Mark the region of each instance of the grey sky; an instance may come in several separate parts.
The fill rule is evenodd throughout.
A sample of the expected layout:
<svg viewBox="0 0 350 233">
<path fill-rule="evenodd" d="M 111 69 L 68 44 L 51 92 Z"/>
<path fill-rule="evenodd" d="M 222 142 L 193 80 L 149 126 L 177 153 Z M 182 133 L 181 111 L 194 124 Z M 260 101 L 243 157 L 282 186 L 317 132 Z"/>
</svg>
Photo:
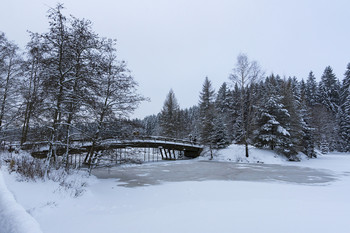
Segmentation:
<svg viewBox="0 0 350 233">
<path fill-rule="evenodd" d="M 198 103 L 198 98 L 205 76 L 209 77 L 217 90 L 224 81 L 229 82 L 228 77 L 240 52 L 246 53 L 250 59 L 257 60 L 267 74 L 273 73 L 301 78 L 306 78 L 311 69 L 319 79 L 326 66 L 331 65 L 339 79 L 343 79 L 346 66 L 350 61 L 350 32 L 349 28 L 350 18 L 350 1 L 344 0 L 231 0 L 81 0 L 62 1 L 66 8 L 65 13 L 81 18 L 90 19 L 94 25 L 94 29 L 99 35 L 118 39 L 117 44 L 120 58 L 127 61 L 128 65 L 139 84 L 139 93 L 151 98 L 151 102 L 143 103 L 133 117 L 142 117 L 160 112 L 168 91 L 172 88 L 182 108 L 192 106 Z M 48 27 L 46 12 L 49 6 L 56 6 L 57 0 L 10 0 L 1 3 L 0 30 L 6 33 L 7 37 L 23 47 L 28 40 L 27 30 L 35 32 L 44 32 Z"/>
</svg>

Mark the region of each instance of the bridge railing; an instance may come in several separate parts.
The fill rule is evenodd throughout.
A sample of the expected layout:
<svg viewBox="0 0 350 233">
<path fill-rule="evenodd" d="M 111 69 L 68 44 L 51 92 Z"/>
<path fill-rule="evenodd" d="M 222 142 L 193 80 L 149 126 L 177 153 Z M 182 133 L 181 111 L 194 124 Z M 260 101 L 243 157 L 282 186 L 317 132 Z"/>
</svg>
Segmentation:
<svg viewBox="0 0 350 233">
<path fill-rule="evenodd" d="M 169 142 L 180 143 L 199 146 L 201 144 L 199 144 L 195 141 L 191 140 L 179 139 L 161 136 L 144 136 L 138 135 L 140 136 L 119 137 L 115 137 L 110 139 L 106 139 L 107 141 L 110 140 L 130 141 L 140 140 L 143 141 L 152 141 L 156 142 L 160 141 Z M 103 141 L 105 141 L 104 139 Z"/>
<path fill-rule="evenodd" d="M 160 142 L 160 141 L 174 143 L 178 143 L 195 146 L 200 146 L 200 144 L 195 141 L 191 140 L 179 139 L 161 136 L 148 136 L 136 135 L 133 135 L 129 136 L 122 136 L 103 139 L 99 140 L 103 144 L 123 142 L 134 141 L 143 141 L 143 142 L 147 141 Z M 22 145 L 22 149 L 27 150 L 43 150 L 43 148 L 47 148 L 48 149 L 49 144 L 54 145 L 60 147 L 65 147 L 65 149 L 67 145 L 62 142 L 57 141 L 59 142 L 39 141 L 41 142 L 27 142 Z M 75 140 L 71 140 L 71 145 L 70 143 L 69 148 L 73 148 L 85 146 L 91 144 L 91 138 L 90 140 L 86 139 L 73 139 Z"/>
</svg>

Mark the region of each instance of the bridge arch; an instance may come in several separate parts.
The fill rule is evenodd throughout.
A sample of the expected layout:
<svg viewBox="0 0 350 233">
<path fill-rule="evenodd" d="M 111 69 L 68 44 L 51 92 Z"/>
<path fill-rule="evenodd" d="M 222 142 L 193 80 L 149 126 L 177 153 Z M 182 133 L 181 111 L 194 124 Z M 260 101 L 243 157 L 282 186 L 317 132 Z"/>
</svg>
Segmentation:
<svg viewBox="0 0 350 233">
<path fill-rule="evenodd" d="M 130 138 L 119 138 L 119 137 L 102 140 L 94 145 L 94 149 L 96 152 L 93 158 L 89 159 L 89 161 L 100 161 L 104 155 L 103 151 L 109 151 L 118 150 L 120 154 L 124 150 L 131 148 L 151 148 L 159 152 L 162 160 L 177 160 L 181 154 L 185 158 L 195 158 L 199 156 L 203 150 L 203 146 L 192 141 L 162 137 L 154 137 L 134 136 Z M 27 149 L 32 149 L 32 154 L 35 157 L 45 158 L 48 152 L 47 148 L 48 142 L 41 142 L 39 143 L 28 143 L 24 145 Z M 92 146 L 92 143 L 84 140 L 75 140 L 69 150 L 69 154 L 83 154 L 89 152 Z M 63 146 L 57 146 L 56 152 L 58 156 L 67 153 L 67 147 Z M 36 149 L 32 148 L 38 147 Z"/>
</svg>

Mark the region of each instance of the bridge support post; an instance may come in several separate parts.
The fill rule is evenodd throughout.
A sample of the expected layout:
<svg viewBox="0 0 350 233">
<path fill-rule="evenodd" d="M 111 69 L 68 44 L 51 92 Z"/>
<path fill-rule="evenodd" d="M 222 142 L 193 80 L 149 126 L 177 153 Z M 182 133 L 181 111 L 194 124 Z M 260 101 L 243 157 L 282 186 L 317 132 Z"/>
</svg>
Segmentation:
<svg viewBox="0 0 350 233">
<path fill-rule="evenodd" d="M 172 155 L 171 151 L 172 153 L 172 150 L 170 149 L 168 149 L 169 155 L 169 159 L 172 160 L 173 160 Z"/>
<path fill-rule="evenodd" d="M 162 149 L 163 148 L 159 148 L 160 153 L 162 158 L 163 161 L 164 159 L 164 157 Z"/>
<path fill-rule="evenodd" d="M 165 157 L 165 159 L 168 159 L 168 156 L 167 149 L 164 149 Z"/>
</svg>

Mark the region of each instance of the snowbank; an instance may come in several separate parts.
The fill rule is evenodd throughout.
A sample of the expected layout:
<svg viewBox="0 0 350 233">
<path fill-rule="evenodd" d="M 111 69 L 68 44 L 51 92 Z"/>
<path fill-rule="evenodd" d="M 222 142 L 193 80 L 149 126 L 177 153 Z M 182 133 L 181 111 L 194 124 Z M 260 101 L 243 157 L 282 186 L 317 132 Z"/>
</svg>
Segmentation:
<svg viewBox="0 0 350 233">
<path fill-rule="evenodd" d="M 227 161 L 242 163 L 254 163 L 277 164 L 282 164 L 286 163 L 286 159 L 278 155 L 274 152 L 270 150 L 258 149 L 254 147 L 250 146 L 249 147 L 249 155 L 248 159 L 245 155 L 245 147 L 246 146 L 242 145 L 233 144 L 228 147 L 224 149 L 220 150 L 217 151 L 216 156 L 214 156 L 214 160 L 217 161 L 222 161 L 229 162 Z"/>
<path fill-rule="evenodd" d="M 14 197 L 11 192 L 7 189 L 1 170 L 0 171 L 0 233 L 40 233 L 42 232 L 38 223 L 32 216 L 28 214 L 22 206 L 17 203 Z"/>
</svg>

